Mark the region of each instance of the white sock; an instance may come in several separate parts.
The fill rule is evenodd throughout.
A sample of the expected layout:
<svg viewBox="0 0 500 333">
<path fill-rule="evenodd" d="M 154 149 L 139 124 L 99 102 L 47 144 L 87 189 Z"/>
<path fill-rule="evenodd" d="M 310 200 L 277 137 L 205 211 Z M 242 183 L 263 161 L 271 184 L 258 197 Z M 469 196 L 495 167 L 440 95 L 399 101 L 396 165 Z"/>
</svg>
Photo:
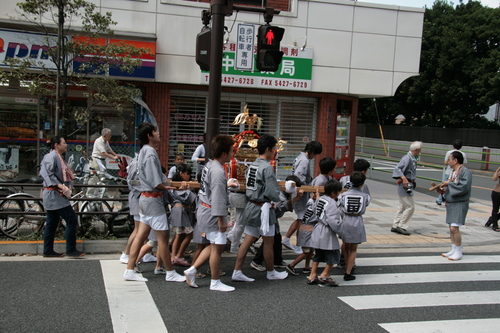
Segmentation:
<svg viewBox="0 0 500 333">
<path fill-rule="evenodd" d="M 185 271 L 185 272 L 190 273 L 192 273 L 194 270 L 194 273 L 197 273 L 197 269 L 193 266 L 192 266 Z"/>
</svg>

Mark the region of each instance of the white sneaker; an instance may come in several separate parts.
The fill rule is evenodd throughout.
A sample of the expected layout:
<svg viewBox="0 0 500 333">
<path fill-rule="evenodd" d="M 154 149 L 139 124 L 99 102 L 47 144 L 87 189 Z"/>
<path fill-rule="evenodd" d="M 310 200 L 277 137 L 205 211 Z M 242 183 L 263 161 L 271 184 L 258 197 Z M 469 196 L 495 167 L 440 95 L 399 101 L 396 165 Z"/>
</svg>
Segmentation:
<svg viewBox="0 0 500 333">
<path fill-rule="evenodd" d="M 278 272 L 275 270 L 271 271 L 268 271 L 267 274 L 267 279 L 272 280 L 282 280 L 287 278 L 288 274 L 286 271 L 282 272 Z"/>
<path fill-rule="evenodd" d="M 446 253 L 442 253 L 442 256 L 445 257 L 449 257 L 454 254 L 456 250 L 456 246 L 454 245 L 452 245 L 452 250 Z"/>
<path fill-rule="evenodd" d="M 295 248 L 290 242 L 290 238 L 286 237 L 284 237 L 282 241 L 282 245 L 291 250 L 295 250 Z"/>
<path fill-rule="evenodd" d="M 141 276 L 141 274 L 137 273 L 133 270 L 129 270 L 127 269 L 124 274 L 123 276 L 125 280 L 130 281 L 138 281 L 145 282 L 149 280 Z"/>
<path fill-rule="evenodd" d="M 167 273 L 165 279 L 166 281 L 171 282 L 184 282 L 186 281 L 186 277 L 179 274 L 174 270 L 172 271 L 167 271 Z"/>
<path fill-rule="evenodd" d="M 452 255 L 447 258 L 450 260 L 454 260 L 452 261 L 460 260 L 462 257 L 463 256 L 462 251 L 463 247 L 461 246 L 457 247 L 456 247 L 455 251 Z"/>
<path fill-rule="evenodd" d="M 211 281 L 210 290 L 216 291 L 229 292 L 236 290 L 235 289 L 235 288 L 231 286 L 227 285 L 223 283 L 219 280 L 213 280 Z"/>
<path fill-rule="evenodd" d="M 297 246 L 296 248 L 295 246 L 294 252 L 297 254 L 303 254 L 303 251 L 301 246 Z"/>
<path fill-rule="evenodd" d="M 256 280 L 248 277 L 243 274 L 241 270 L 237 271 L 238 270 L 234 270 L 232 275 L 232 279 L 233 281 L 246 282 L 253 282 Z"/>
<path fill-rule="evenodd" d="M 150 253 L 147 253 L 143 256 L 142 261 L 143 262 L 156 262 L 157 260 L 157 258 Z"/>
<path fill-rule="evenodd" d="M 185 280 L 187 284 L 191 287 L 196 288 L 198 288 L 198 286 L 195 282 L 197 270 L 193 267 L 184 271 Z"/>
<path fill-rule="evenodd" d="M 130 256 L 124 253 L 122 253 L 119 260 L 120 260 L 120 262 L 124 264 L 128 264 L 129 257 Z"/>
</svg>

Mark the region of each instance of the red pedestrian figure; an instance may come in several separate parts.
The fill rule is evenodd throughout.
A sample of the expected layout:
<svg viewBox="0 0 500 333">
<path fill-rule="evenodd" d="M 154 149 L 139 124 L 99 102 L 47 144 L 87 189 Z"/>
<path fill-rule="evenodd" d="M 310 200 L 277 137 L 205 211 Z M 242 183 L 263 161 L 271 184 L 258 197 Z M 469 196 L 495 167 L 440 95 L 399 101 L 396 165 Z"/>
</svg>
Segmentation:
<svg viewBox="0 0 500 333">
<path fill-rule="evenodd" d="M 265 38 L 266 36 L 266 44 L 271 45 L 273 44 L 274 36 L 274 34 L 271 28 L 270 30 L 269 28 L 268 33 L 267 31 Z"/>
</svg>

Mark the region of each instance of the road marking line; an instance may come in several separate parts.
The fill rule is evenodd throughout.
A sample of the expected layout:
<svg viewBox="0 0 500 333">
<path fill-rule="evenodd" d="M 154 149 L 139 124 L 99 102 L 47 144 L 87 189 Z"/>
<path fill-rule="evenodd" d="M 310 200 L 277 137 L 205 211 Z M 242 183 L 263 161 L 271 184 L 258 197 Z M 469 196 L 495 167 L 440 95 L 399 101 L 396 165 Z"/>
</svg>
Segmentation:
<svg viewBox="0 0 500 333">
<path fill-rule="evenodd" d="M 500 304 L 500 291 L 471 291 L 467 292 L 426 293 L 382 295 L 348 296 L 338 298 L 356 310 L 378 309 L 401 308 L 422 307 L 445 306 L 478 305 L 483 305 Z"/>
<path fill-rule="evenodd" d="M 439 255 L 434 256 L 422 256 L 412 257 L 408 256 L 404 257 L 385 257 L 363 258 L 356 258 L 356 264 L 360 266 L 389 266 L 412 265 L 440 264 L 475 263 L 500 263 L 500 256 L 490 255 L 466 255 L 458 262 L 449 260 Z"/>
<path fill-rule="evenodd" d="M 117 260 L 100 260 L 101 267 L 108 300 L 111 317 L 115 333 L 139 332 L 158 333 L 166 333 L 167 331 L 165 324 L 145 282 L 129 281 L 125 281 L 122 276 L 126 267 Z"/>
<path fill-rule="evenodd" d="M 343 281 L 343 275 L 331 276 L 334 280 L 338 281 L 339 285 L 343 286 L 366 285 L 406 284 L 417 283 L 455 282 L 478 281 L 500 281 L 500 270 L 489 270 L 487 271 L 469 271 L 435 272 L 402 273 L 380 274 L 362 274 L 356 275 L 356 280 L 348 281 Z"/>
<path fill-rule="evenodd" d="M 500 319 L 496 318 L 491 318 L 487 319 L 468 319 L 454 320 L 432 321 L 413 322 L 385 323 L 379 325 L 390 333 L 433 333 L 437 332 L 444 333 L 468 333 L 472 332 L 493 333 L 498 332 L 500 325 Z"/>
</svg>

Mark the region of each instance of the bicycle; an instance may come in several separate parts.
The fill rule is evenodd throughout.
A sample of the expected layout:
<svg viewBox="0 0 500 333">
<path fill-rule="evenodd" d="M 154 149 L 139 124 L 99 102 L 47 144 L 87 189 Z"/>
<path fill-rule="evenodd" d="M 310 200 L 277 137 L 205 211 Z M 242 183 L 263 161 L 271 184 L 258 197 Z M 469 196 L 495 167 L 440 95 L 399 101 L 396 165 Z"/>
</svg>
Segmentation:
<svg viewBox="0 0 500 333">
<path fill-rule="evenodd" d="M 46 218 L 45 210 L 42 204 L 34 196 L 27 193 L 15 193 L 7 196 L 0 204 L 0 232 L 5 236 L 12 239 L 16 239 L 23 236 L 27 237 L 33 234 L 41 232 Z"/>
</svg>

